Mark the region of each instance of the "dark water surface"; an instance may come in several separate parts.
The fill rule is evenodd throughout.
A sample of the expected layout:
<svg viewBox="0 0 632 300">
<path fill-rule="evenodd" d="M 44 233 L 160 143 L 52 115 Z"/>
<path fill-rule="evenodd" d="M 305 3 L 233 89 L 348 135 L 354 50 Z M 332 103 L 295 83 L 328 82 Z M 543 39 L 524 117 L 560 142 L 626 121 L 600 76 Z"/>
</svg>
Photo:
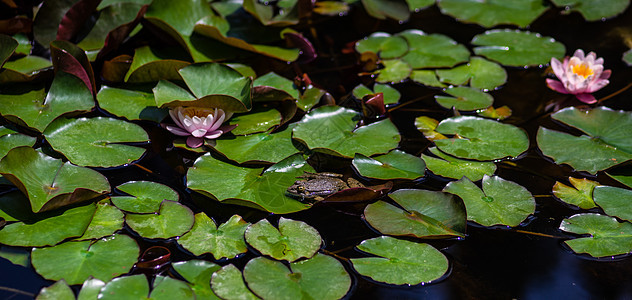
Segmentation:
<svg viewBox="0 0 632 300">
<path fill-rule="evenodd" d="M 568 166 L 557 166 L 541 156 L 535 144 L 535 133 L 539 125 L 554 129 L 565 129 L 549 120 L 544 108 L 549 101 L 563 97 L 547 88 L 544 81 L 546 76 L 544 68 L 508 69 L 509 81 L 505 86 L 493 92 L 495 108 L 507 104 L 515 114 L 506 122 L 515 124 L 527 130 L 531 138 L 531 148 L 525 156 L 511 164 L 499 163 L 497 175 L 525 186 L 537 198 L 536 214 L 518 228 L 484 228 L 469 224 L 466 238 L 459 240 L 426 240 L 447 255 L 450 262 L 450 273 L 437 283 L 408 287 L 389 286 L 370 282 L 352 271 L 349 263 L 345 263 L 356 283 L 347 298 L 363 299 L 632 299 L 632 258 L 603 259 L 597 260 L 573 253 L 562 244 L 563 240 L 572 237 L 557 230 L 562 219 L 579 212 L 550 197 L 554 181 L 565 181 L 567 177 L 592 177 L 587 174 L 573 172 Z M 372 79 L 357 77 L 356 54 L 343 55 L 337 54 L 348 43 L 366 36 L 375 31 L 397 32 L 410 28 L 421 29 L 429 33 L 442 33 L 467 46 L 474 35 L 485 32 L 481 26 L 462 24 L 441 14 L 435 6 L 414 15 L 409 22 L 402 24 L 392 21 L 376 21 L 357 9 L 337 22 L 317 23 L 319 53 L 324 54 L 315 62 L 301 67 L 314 81 L 332 93 L 336 99 L 341 99 L 361 82 L 368 83 Z M 595 52 L 605 59 L 605 68 L 614 70 L 610 85 L 596 93 L 597 98 L 605 97 L 632 82 L 632 69 L 621 62 L 621 54 L 632 46 L 632 11 L 629 7 L 623 15 L 601 22 L 586 22 L 576 13 L 565 15 L 559 10 L 549 10 L 527 29 L 552 37 L 566 45 L 568 55 L 578 48 Z M 268 215 L 233 205 L 221 205 L 205 197 L 184 191 L 184 170 L 180 154 L 175 151 L 165 151 L 171 142 L 163 130 L 152 124 L 142 124 L 152 138 L 151 152 L 138 163 L 154 172 L 150 174 L 134 167 L 103 171 L 113 186 L 132 180 L 151 180 L 166 184 L 180 192 L 184 200 L 197 211 L 204 211 L 220 224 L 236 213 L 251 223 Z M 310 210 L 285 216 L 305 221 L 319 230 L 325 241 L 325 249 L 346 258 L 362 256 L 352 248 L 364 239 L 379 236 L 360 218 L 362 207 L 316 206 Z M 394 85 L 403 93 L 401 102 L 416 101 L 392 112 L 392 118 L 402 134 L 401 149 L 415 155 L 420 154 L 430 145 L 414 127 L 414 119 L 422 114 L 441 119 L 451 116 L 451 112 L 437 106 L 432 96 L 440 91 L 409 83 Z M 5 259 L 0 259 L 0 285 L 34 294 L 52 283 L 43 279 L 31 269 L 13 265 Z M 632 93 L 628 90 L 602 104 L 612 108 L 632 110 Z M 288 65 L 263 60 L 252 62 L 256 70 L 273 67 L 278 72 L 292 79 L 294 70 Z M 429 176 L 422 182 L 397 186 L 441 190 L 447 181 Z M 190 258 L 172 242 L 140 241 L 143 250 L 152 245 L 163 245 L 172 250 L 175 261 Z M 0 299 L 31 299 L 26 295 L 0 290 Z M 323 165 L 320 171 L 347 168 L 348 161 Z M 602 175 L 595 179 L 606 185 L 621 185 Z M 252 253 L 234 261 L 240 268 Z M 192 163 L 185 157 L 185 166 Z M 267 216 L 276 221 L 279 216 Z"/>
</svg>

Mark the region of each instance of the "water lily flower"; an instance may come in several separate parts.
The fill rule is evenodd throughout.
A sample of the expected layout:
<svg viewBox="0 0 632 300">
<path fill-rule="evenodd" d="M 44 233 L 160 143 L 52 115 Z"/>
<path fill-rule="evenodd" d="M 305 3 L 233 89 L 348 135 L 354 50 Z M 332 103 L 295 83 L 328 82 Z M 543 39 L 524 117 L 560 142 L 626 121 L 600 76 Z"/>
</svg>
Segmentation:
<svg viewBox="0 0 632 300">
<path fill-rule="evenodd" d="M 219 137 L 224 133 L 229 132 L 238 125 L 222 125 L 223 122 L 232 116 L 232 112 L 225 112 L 221 109 L 216 108 L 213 110 L 207 108 L 187 107 L 177 107 L 169 111 L 171 117 L 177 126 L 165 125 L 165 128 L 172 133 L 181 136 L 188 136 L 186 142 L 187 146 L 194 148 L 200 147 L 204 143 L 204 138 L 209 139 L 215 139 Z"/>
<path fill-rule="evenodd" d="M 562 63 L 556 58 L 551 58 L 551 66 L 556 76 L 560 81 L 550 79 L 546 79 L 548 87 L 558 92 L 565 94 L 573 94 L 581 101 L 588 104 L 594 103 L 597 101 L 592 93 L 604 87 L 609 83 L 608 79 L 611 74 L 611 70 L 603 70 L 603 58 L 596 58 L 596 53 L 592 52 L 585 55 L 583 49 L 577 49 L 572 57 L 565 57 Z"/>
</svg>

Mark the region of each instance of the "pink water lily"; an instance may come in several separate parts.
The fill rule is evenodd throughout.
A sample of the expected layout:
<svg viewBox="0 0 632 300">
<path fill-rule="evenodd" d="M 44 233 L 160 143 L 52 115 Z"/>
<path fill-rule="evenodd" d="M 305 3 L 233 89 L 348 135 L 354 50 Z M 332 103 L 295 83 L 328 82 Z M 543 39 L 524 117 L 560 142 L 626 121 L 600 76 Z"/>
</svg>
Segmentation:
<svg viewBox="0 0 632 300">
<path fill-rule="evenodd" d="M 560 81 L 550 79 L 546 79 L 548 87 L 558 92 L 565 94 L 573 94 L 581 101 L 588 104 L 594 103 L 598 100 L 591 94 L 609 84 L 608 78 L 611 76 L 611 70 L 603 70 L 603 58 L 596 58 L 596 55 L 593 51 L 585 55 L 583 50 L 577 49 L 572 57 L 565 57 L 562 63 L 556 58 L 551 58 L 551 66 L 556 76 Z"/>
<path fill-rule="evenodd" d="M 194 148 L 200 147 L 204 143 L 204 138 L 209 139 L 215 139 L 219 137 L 224 133 L 229 132 L 238 125 L 226 125 L 222 126 L 223 122 L 232 116 L 232 112 L 227 113 L 220 109 L 216 108 L 213 110 L 205 108 L 189 107 L 177 107 L 169 111 L 171 117 L 177 126 L 165 125 L 164 127 L 172 133 L 181 136 L 188 136 L 186 142 L 187 146 Z"/>
</svg>

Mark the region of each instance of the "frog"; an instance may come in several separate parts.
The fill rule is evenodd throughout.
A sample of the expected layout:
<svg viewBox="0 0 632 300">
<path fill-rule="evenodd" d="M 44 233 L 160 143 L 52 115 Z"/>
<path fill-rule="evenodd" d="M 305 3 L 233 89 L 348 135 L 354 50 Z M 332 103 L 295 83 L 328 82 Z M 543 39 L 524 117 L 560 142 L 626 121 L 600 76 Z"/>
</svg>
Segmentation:
<svg viewBox="0 0 632 300">
<path fill-rule="evenodd" d="M 350 177 L 346 181 L 342 179 L 343 175 L 334 173 L 324 172 L 319 173 L 304 172 L 304 174 L 295 178 L 300 178 L 286 190 L 288 195 L 303 201 L 307 201 L 316 202 L 324 200 L 325 197 L 345 189 L 360 187 L 365 187 L 362 183 L 355 179 Z"/>
</svg>

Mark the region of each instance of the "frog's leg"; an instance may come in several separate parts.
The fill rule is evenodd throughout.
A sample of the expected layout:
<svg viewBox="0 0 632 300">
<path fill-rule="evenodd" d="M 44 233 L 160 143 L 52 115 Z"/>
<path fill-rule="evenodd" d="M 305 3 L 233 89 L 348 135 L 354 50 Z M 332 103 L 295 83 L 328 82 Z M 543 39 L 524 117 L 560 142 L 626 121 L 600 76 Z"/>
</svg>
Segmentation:
<svg viewBox="0 0 632 300">
<path fill-rule="evenodd" d="M 347 179 L 347 183 L 349 187 L 350 188 L 365 187 L 362 183 L 355 179 L 350 177 L 350 178 Z"/>
</svg>

